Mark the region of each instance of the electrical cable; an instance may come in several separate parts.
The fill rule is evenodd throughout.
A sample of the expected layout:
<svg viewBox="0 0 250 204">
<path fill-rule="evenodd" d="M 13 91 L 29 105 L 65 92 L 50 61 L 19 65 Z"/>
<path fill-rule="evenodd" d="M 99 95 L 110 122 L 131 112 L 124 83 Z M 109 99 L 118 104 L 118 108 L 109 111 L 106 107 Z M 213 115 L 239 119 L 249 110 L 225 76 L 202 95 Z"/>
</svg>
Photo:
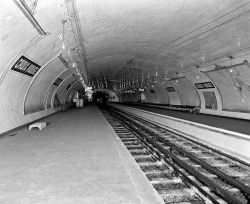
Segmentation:
<svg viewBox="0 0 250 204">
<path fill-rule="evenodd" d="M 185 34 L 185 35 L 179 37 L 169 42 L 164 46 L 163 46 L 156 50 L 157 52 L 157 50 L 161 50 L 168 45 L 173 43 L 174 42 L 178 41 L 178 40 L 187 36 L 202 28 L 203 28 L 208 25 L 228 15 L 245 6 L 250 3 L 250 2 L 248 2 L 234 9 L 229 12 L 222 15 L 203 25 L 190 32 Z"/>
<path fill-rule="evenodd" d="M 170 50 L 176 47 L 192 40 L 210 31 L 222 26 L 223 25 L 232 21 L 250 12 L 250 10 L 247 10 L 247 11 L 241 14 L 237 15 L 237 16 L 230 19 L 222 23 L 218 24 L 218 25 L 203 32 L 199 34 L 192 37 L 185 41 L 173 46 L 169 48 L 167 48 L 156 54 L 152 55 L 146 58 L 149 59 L 150 59 L 161 54 Z M 134 60 L 137 61 L 139 60 Z"/>
</svg>

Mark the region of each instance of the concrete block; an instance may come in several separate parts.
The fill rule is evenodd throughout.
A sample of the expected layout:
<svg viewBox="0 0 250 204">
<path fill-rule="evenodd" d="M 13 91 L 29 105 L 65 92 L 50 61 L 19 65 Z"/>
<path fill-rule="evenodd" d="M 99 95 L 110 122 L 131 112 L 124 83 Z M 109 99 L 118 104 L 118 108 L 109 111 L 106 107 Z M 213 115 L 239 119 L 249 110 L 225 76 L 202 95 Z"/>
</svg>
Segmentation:
<svg viewBox="0 0 250 204">
<path fill-rule="evenodd" d="M 39 128 L 40 131 L 46 127 L 46 123 L 45 122 L 42 122 L 38 123 L 34 123 L 30 125 L 29 126 L 29 130 L 31 130 L 33 128 Z"/>
</svg>

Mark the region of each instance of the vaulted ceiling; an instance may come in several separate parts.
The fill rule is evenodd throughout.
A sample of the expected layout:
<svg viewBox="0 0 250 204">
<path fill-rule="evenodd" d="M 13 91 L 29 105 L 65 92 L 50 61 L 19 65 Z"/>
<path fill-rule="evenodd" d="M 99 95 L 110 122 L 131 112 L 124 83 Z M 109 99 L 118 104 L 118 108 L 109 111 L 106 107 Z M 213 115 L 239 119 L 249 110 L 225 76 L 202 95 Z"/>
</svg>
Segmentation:
<svg viewBox="0 0 250 204">
<path fill-rule="evenodd" d="M 154 73 L 156 69 L 161 73 L 169 73 L 183 70 L 187 70 L 219 60 L 239 52 L 248 52 L 250 45 L 250 0 L 75 0 L 88 62 L 88 71 L 90 75 L 100 76 L 105 74 L 109 79 L 119 75 L 124 67 L 131 67 L 139 69 L 146 73 Z M 39 25 L 49 34 L 37 41 L 36 46 L 26 50 L 28 45 L 39 37 L 38 33 L 12 0 L 1 1 L 0 12 L 0 71 L 4 71 L 13 58 L 22 51 L 39 64 L 44 65 L 58 53 L 62 52 L 65 59 L 70 61 L 72 49 L 76 46 L 70 22 L 65 23 L 64 35 L 65 49 L 62 49 L 62 39 L 63 31 L 62 20 L 69 20 L 69 15 L 66 5 L 70 0 L 28 0 L 24 1 L 30 6 L 34 5 L 34 16 Z"/>
</svg>

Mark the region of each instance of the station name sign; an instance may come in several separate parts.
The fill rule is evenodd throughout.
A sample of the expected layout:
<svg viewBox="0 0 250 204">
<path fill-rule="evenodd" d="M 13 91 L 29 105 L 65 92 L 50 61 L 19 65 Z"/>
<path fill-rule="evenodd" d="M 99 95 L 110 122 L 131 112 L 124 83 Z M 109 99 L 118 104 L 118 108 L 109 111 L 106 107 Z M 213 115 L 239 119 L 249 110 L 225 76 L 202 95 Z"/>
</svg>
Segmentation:
<svg viewBox="0 0 250 204">
<path fill-rule="evenodd" d="M 57 86 L 61 85 L 60 84 L 63 80 L 61 78 L 57 78 L 53 84 L 53 85 Z"/>
<path fill-rule="evenodd" d="M 174 87 L 166 87 L 165 90 L 166 88 L 167 92 L 175 92 L 175 91 Z"/>
<path fill-rule="evenodd" d="M 196 88 L 199 89 L 206 89 L 215 88 L 212 82 L 204 82 L 202 83 L 195 83 Z"/>
<path fill-rule="evenodd" d="M 25 56 L 21 56 L 12 67 L 11 70 L 13 70 L 29 76 L 33 77 L 41 67 L 41 66 L 32 61 L 26 57 Z"/>
<path fill-rule="evenodd" d="M 135 93 L 135 91 L 133 90 L 127 90 L 123 92 L 127 93 Z"/>
</svg>

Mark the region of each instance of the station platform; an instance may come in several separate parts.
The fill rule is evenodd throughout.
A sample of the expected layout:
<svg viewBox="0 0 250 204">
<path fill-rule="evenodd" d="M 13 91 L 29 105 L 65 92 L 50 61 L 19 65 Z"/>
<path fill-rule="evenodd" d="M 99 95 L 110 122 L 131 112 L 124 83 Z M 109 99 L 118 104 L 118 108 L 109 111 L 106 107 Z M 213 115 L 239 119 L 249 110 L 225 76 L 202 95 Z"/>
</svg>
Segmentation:
<svg viewBox="0 0 250 204">
<path fill-rule="evenodd" d="M 82 109 L 73 109 L 67 112 L 55 114 L 42 120 L 42 122 L 47 122 L 49 125 L 41 131 L 34 129 L 30 131 L 26 129 L 18 133 L 8 137 L 1 138 L 0 143 L 0 148 L 1 152 L 0 157 L 1 164 L 0 173 L 0 203 L 3 204 L 67 204 L 133 204 L 163 204 L 162 200 L 147 179 L 139 167 L 97 107 L 93 105 L 89 105 Z"/>
<path fill-rule="evenodd" d="M 123 105 L 143 110 L 172 117 L 181 119 L 206 125 L 235 132 L 241 133 L 243 134 L 250 135 L 250 127 L 249 125 L 250 121 L 248 120 L 240 119 L 236 118 L 232 118 L 220 116 L 211 115 L 199 113 L 193 113 L 178 111 L 165 109 L 161 109 L 159 108 L 140 105 L 127 104 L 123 104 Z"/>
</svg>

